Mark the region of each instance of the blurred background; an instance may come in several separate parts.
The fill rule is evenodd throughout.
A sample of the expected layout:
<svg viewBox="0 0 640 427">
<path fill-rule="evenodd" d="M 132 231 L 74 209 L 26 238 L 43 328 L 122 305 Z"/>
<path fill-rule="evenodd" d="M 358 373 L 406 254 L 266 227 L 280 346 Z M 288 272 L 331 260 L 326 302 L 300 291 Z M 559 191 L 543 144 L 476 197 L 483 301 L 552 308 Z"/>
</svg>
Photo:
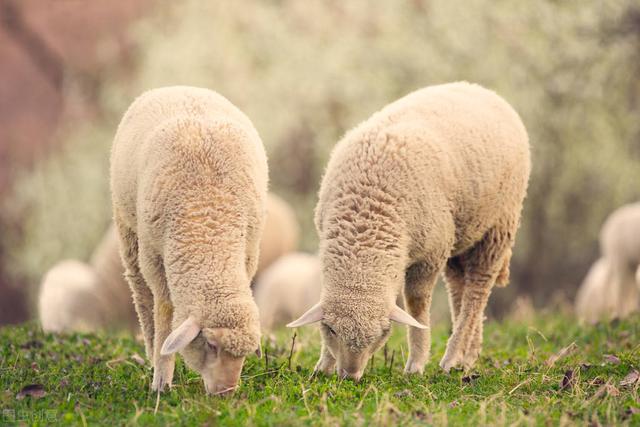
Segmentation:
<svg viewBox="0 0 640 427">
<path fill-rule="evenodd" d="M 599 229 L 606 215 L 622 204 L 640 199 L 640 5 L 637 0 L 515 2 L 503 0 L 471 0 L 456 3 L 445 0 L 368 1 L 284 0 L 187 1 L 115 0 L 104 2 L 80 0 L 0 0 L 0 323 L 20 322 L 34 315 L 34 298 L 42 274 L 63 257 L 86 260 L 111 220 L 108 169 L 110 145 L 121 115 L 138 94 L 153 87 L 181 84 L 209 87 L 224 95 L 251 117 L 270 154 L 271 188 L 294 206 L 302 228 L 301 249 L 314 252 L 318 240 L 311 220 L 319 183 L 330 149 L 346 131 L 389 102 L 423 86 L 459 80 L 474 81 L 495 90 L 516 108 L 529 131 L 534 167 L 512 266 L 512 285 L 493 293 L 491 311 L 496 316 L 508 310 L 516 294 L 529 296 L 537 307 L 557 298 L 572 298 L 590 263 L 597 258 Z"/>
</svg>

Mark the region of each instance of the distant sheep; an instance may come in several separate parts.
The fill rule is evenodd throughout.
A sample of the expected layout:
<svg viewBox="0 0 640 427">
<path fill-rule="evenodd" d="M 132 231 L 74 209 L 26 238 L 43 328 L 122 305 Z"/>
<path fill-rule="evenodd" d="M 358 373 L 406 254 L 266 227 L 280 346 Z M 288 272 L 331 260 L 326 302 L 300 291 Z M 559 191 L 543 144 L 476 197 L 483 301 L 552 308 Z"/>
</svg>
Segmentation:
<svg viewBox="0 0 640 427">
<path fill-rule="evenodd" d="M 262 238 L 260 244 L 260 253 L 257 271 L 258 276 L 268 267 L 281 256 L 288 253 L 296 250 L 298 244 L 299 228 L 297 220 L 294 212 L 290 205 L 278 196 L 272 193 L 268 193 L 266 209 L 267 215 Z"/>
<path fill-rule="evenodd" d="M 93 269 L 87 264 L 74 260 L 65 260 L 58 263 L 46 273 L 40 286 L 38 302 L 38 311 L 41 324 L 44 332 L 91 332 L 105 324 L 108 318 L 107 314 L 103 309 L 106 305 L 100 294 L 96 291 L 98 278 Z"/>
<path fill-rule="evenodd" d="M 101 329 L 114 329 L 125 328 L 134 333 L 137 329 L 137 320 L 129 287 L 124 278 L 124 270 L 121 264 L 115 228 L 111 226 L 95 250 L 88 265 L 79 261 L 69 260 L 60 262 L 46 274 L 40 288 L 38 308 L 43 330 L 50 332 L 94 332 Z"/>
<path fill-rule="evenodd" d="M 147 353 L 154 366 L 153 390 L 161 391 L 172 382 L 175 352 L 181 352 L 187 365 L 201 374 L 208 393 L 221 394 L 234 390 L 238 383 L 245 356 L 259 350 L 260 334 L 258 311 L 251 294 L 250 283 L 258 265 L 258 248 L 264 224 L 268 174 L 266 157 L 262 143 L 250 120 L 225 98 L 210 90 L 188 87 L 170 87 L 148 91 L 135 101 L 122 119 L 113 144 L 111 160 L 111 184 L 114 219 L 120 239 L 121 253 L 144 335 Z"/>
<path fill-rule="evenodd" d="M 299 252 L 295 252 L 282 256 L 258 277 L 256 286 L 255 297 L 260 314 L 261 326 L 264 331 L 269 331 L 285 325 L 300 316 L 316 302 L 320 295 L 320 264 L 318 256 Z"/>
<path fill-rule="evenodd" d="M 623 318 L 638 310 L 640 306 L 640 202 L 621 207 L 610 215 L 605 222 L 600 233 L 600 243 L 602 258 L 592 266 L 579 291 L 576 300 L 576 311 L 579 317 L 590 322 L 607 319 L 618 318 Z"/>
<path fill-rule="evenodd" d="M 432 291 L 439 273 L 445 272 L 455 327 L 440 365 L 446 372 L 458 365 L 472 366 L 478 357 L 482 340 L 483 312 L 494 284 L 506 284 L 512 247 L 518 227 L 530 171 L 530 157 L 527 133 L 517 113 L 495 93 L 472 83 L 452 83 L 419 90 L 389 105 L 349 132 L 333 150 L 321 187 L 316 213 L 316 226 L 319 232 L 323 287 L 321 301 L 289 326 L 294 327 L 320 321 L 324 345 L 316 369 L 330 374 L 336 365 L 339 375 L 359 379 L 371 354 L 383 345 L 389 336 L 391 320 L 409 325 L 409 356 L 404 370 L 408 373 L 421 373 L 429 357 L 430 347 L 429 315 Z M 403 290 L 409 314 L 396 305 L 395 299 Z"/>
</svg>

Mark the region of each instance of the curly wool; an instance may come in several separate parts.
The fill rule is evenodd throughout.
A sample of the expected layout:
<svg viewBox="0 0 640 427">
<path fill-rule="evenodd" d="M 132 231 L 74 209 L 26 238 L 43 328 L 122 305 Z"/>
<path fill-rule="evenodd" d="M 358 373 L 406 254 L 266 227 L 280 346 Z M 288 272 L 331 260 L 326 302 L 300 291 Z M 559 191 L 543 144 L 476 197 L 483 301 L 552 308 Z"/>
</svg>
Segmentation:
<svg viewBox="0 0 640 427">
<path fill-rule="evenodd" d="M 398 295 L 404 291 L 410 313 L 427 326 L 431 291 L 439 272 L 446 269 L 453 304 L 459 311 L 462 288 L 475 280 L 483 282 L 507 281 L 508 265 L 526 191 L 530 169 L 528 136 L 516 112 L 498 95 L 477 85 L 461 82 L 425 88 L 412 93 L 389 105 L 346 134 L 333 150 L 321 187 L 316 213 L 316 224 L 319 234 L 323 281 L 322 303 L 324 320 L 357 351 L 369 345 L 389 327 L 389 313 Z M 478 306 L 470 322 L 477 323 L 476 311 L 484 308 L 481 296 L 470 298 L 470 305 Z M 411 351 L 421 360 L 428 351 L 417 341 Z M 463 334 L 472 335 L 474 326 Z"/>
<path fill-rule="evenodd" d="M 111 186 L 113 195 L 114 219 L 120 234 L 123 256 L 145 337 L 153 336 L 153 314 L 144 308 L 152 296 L 157 310 L 169 314 L 174 328 L 191 316 L 197 319 L 203 328 L 226 326 L 236 331 L 235 338 L 228 338 L 228 353 L 239 356 L 249 354 L 258 347 L 260 334 L 257 311 L 248 285 L 257 268 L 259 242 L 264 222 L 267 185 L 267 162 L 262 142 L 248 118 L 225 98 L 210 90 L 188 87 L 169 87 L 149 91 L 135 101 L 125 115 L 118 129 L 112 152 Z M 154 344 L 147 338 L 147 350 L 150 355 Z"/>
</svg>

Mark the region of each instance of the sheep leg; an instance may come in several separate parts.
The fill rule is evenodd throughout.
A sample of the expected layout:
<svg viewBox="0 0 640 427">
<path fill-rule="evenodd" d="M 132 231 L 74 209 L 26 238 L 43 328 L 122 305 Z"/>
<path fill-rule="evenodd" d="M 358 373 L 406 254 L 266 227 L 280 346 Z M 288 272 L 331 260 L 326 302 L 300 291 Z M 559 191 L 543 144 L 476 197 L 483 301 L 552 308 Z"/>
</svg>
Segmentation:
<svg viewBox="0 0 640 427">
<path fill-rule="evenodd" d="M 136 233 L 132 230 L 124 225 L 116 216 L 115 221 L 118 231 L 121 257 L 125 271 L 124 275 L 132 292 L 132 297 L 141 328 L 145 343 L 146 356 L 149 360 L 153 360 L 154 325 L 153 312 L 153 295 L 144 278 L 140 270 L 138 259 L 138 239 Z"/>
<path fill-rule="evenodd" d="M 173 307 L 170 297 L 162 261 L 160 257 L 147 253 L 143 263 L 143 267 L 145 274 L 153 284 L 152 288 L 154 291 L 154 325 L 155 333 L 153 346 L 154 346 L 153 358 L 154 372 L 152 386 L 152 391 L 163 392 L 166 386 L 171 387 L 175 364 L 175 355 L 161 355 L 161 349 L 164 342 L 172 331 Z"/>
<path fill-rule="evenodd" d="M 327 345 L 323 341 L 322 345 L 320 358 L 317 363 L 314 369 L 314 372 L 321 372 L 325 374 L 329 375 L 333 374 L 335 370 L 336 360 L 329 350 Z"/>
<path fill-rule="evenodd" d="M 614 312 L 612 317 L 617 318 L 624 318 L 637 309 L 638 305 L 638 289 L 634 277 L 636 272 L 627 265 L 621 265 L 617 263 L 614 263 L 613 273 L 613 280 L 615 299 L 615 305 Z"/>
<path fill-rule="evenodd" d="M 476 348 L 481 340 L 481 330 L 477 327 L 483 320 L 485 308 L 492 288 L 501 269 L 505 254 L 510 247 L 512 241 L 511 237 L 514 233 L 494 228 L 488 231 L 480 242 L 467 253 L 463 255 L 461 260 L 464 266 L 465 280 L 460 312 L 457 318 L 443 358 L 439 364 L 447 373 L 453 367 L 463 363 L 468 366 L 472 366 L 478 357 L 480 349 Z"/>
<path fill-rule="evenodd" d="M 459 257 L 449 259 L 445 272 L 445 276 L 448 292 L 452 323 L 452 327 L 455 324 L 461 310 L 465 279 L 464 278 L 464 267 Z M 463 351 L 463 365 L 469 369 L 477 359 L 482 345 L 483 327 L 483 316 L 476 325 L 474 329 L 472 339 L 470 340 L 469 347 Z"/>
<path fill-rule="evenodd" d="M 448 293 L 452 326 L 455 325 L 461 309 L 462 301 L 462 297 L 464 289 L 464 270 L 459 257 L 455 257 L 448 260 L 445 272 L 445 281 Z"/>
<path fill-rule="evenodd" d="M 405 279 L 405 287 L 404 291 L 408 312 L 419 322 L 427 327 L 427 329 L 421 329 L 408 326 L 409 356 L 405 368 L 405 373 L 410 374 L 414 373 L 422 374 L 424 370 L 424 366 L 428 360 L 430 355 L 431 334 L 430 323 L 430 309 L 433 290 L 437 281 L 438 274 L 442 267 L 442 263 L 433 264 L 425 262 L 421 262 L 412 265 L 406 272 Z"/>
</svg>

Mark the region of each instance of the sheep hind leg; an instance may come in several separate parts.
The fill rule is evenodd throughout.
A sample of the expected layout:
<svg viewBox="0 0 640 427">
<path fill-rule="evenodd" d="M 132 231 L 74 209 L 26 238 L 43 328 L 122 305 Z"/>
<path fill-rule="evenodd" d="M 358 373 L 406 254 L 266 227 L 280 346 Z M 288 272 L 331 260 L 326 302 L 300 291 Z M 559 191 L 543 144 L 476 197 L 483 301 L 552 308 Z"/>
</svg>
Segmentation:
<svg viewBox="0 0 640 427">
<path fill-rule="evenodd" d="M 464 290 L 464 270 L 459 257 L 455 257 L 448 260 L 445 272 L 445 281 L 449 299 L 449 307 L 450 307 L 452 327 L 455 325 L 460 312 L 462 303 L 462 297 Z"/>
<path fill-rule="evenodd" d="M 120 249 L 121 257 L 125 271 L 124 276 L 130 287 L 135 308 L 141 328 L 145 343 L 145 349 L 147 357 L 151 362 L 153 358 L 154 327 L 153 310 L 153 295 L 144 278 L 140 270 L 138 255 L 138 239 L 136 233 L 118 220 L 116 215 L 116 224 L 120 241 Z"/>
<path fill-rule="evenodd" d="M 445 354 L 440 363 L 441 368 L 448 372 L 454 367 L 463 364 L 468 367 L 472 366 L 476 361 L 480 351 L 482 329 L 478 326 L 483 322 L 484 312 L 492 288 L 501 269 L 505 252 L 511 247 L 511 232 L 505 232 L 495 228 L 488 231 L 480 242 L 467 253 L 463 255 L 461 260 L 464 266 L 464 287 L 459 315 L 455 321 L 453 332 L 448 342 Z"/>
<path fill-rule="evenodd" d="M 452 326 L 456 325 L 456 321 L 460 314 L 465 281 L 464 276 L 464 268 L 459 257 L 449 259 L 445 272 L 445 279 L 448 292 Z M 477 358 L 482 344 L 483 323 L 481 319 L 474 328 L 473 335 L 468 348 L 463 351 L 463 365 L 468 368 L 472 366 Z"/>
<path fill-rule="evenodd" d="M 408 374 L 422 374 L 425 366 L 430 356 L 431 333 L 430 324 L 430 309 L 433 290 L 437 281 L 438 275 L 442 268 L 444 262 L 433 265 L 425 262 L 421 262 L 412 265 L 406 272 L 404 292 L 408 311 L 418 322 L 426 326 L 426 330 L 408 326 L 409 355 L 404 372 Z"/>
</svg>

